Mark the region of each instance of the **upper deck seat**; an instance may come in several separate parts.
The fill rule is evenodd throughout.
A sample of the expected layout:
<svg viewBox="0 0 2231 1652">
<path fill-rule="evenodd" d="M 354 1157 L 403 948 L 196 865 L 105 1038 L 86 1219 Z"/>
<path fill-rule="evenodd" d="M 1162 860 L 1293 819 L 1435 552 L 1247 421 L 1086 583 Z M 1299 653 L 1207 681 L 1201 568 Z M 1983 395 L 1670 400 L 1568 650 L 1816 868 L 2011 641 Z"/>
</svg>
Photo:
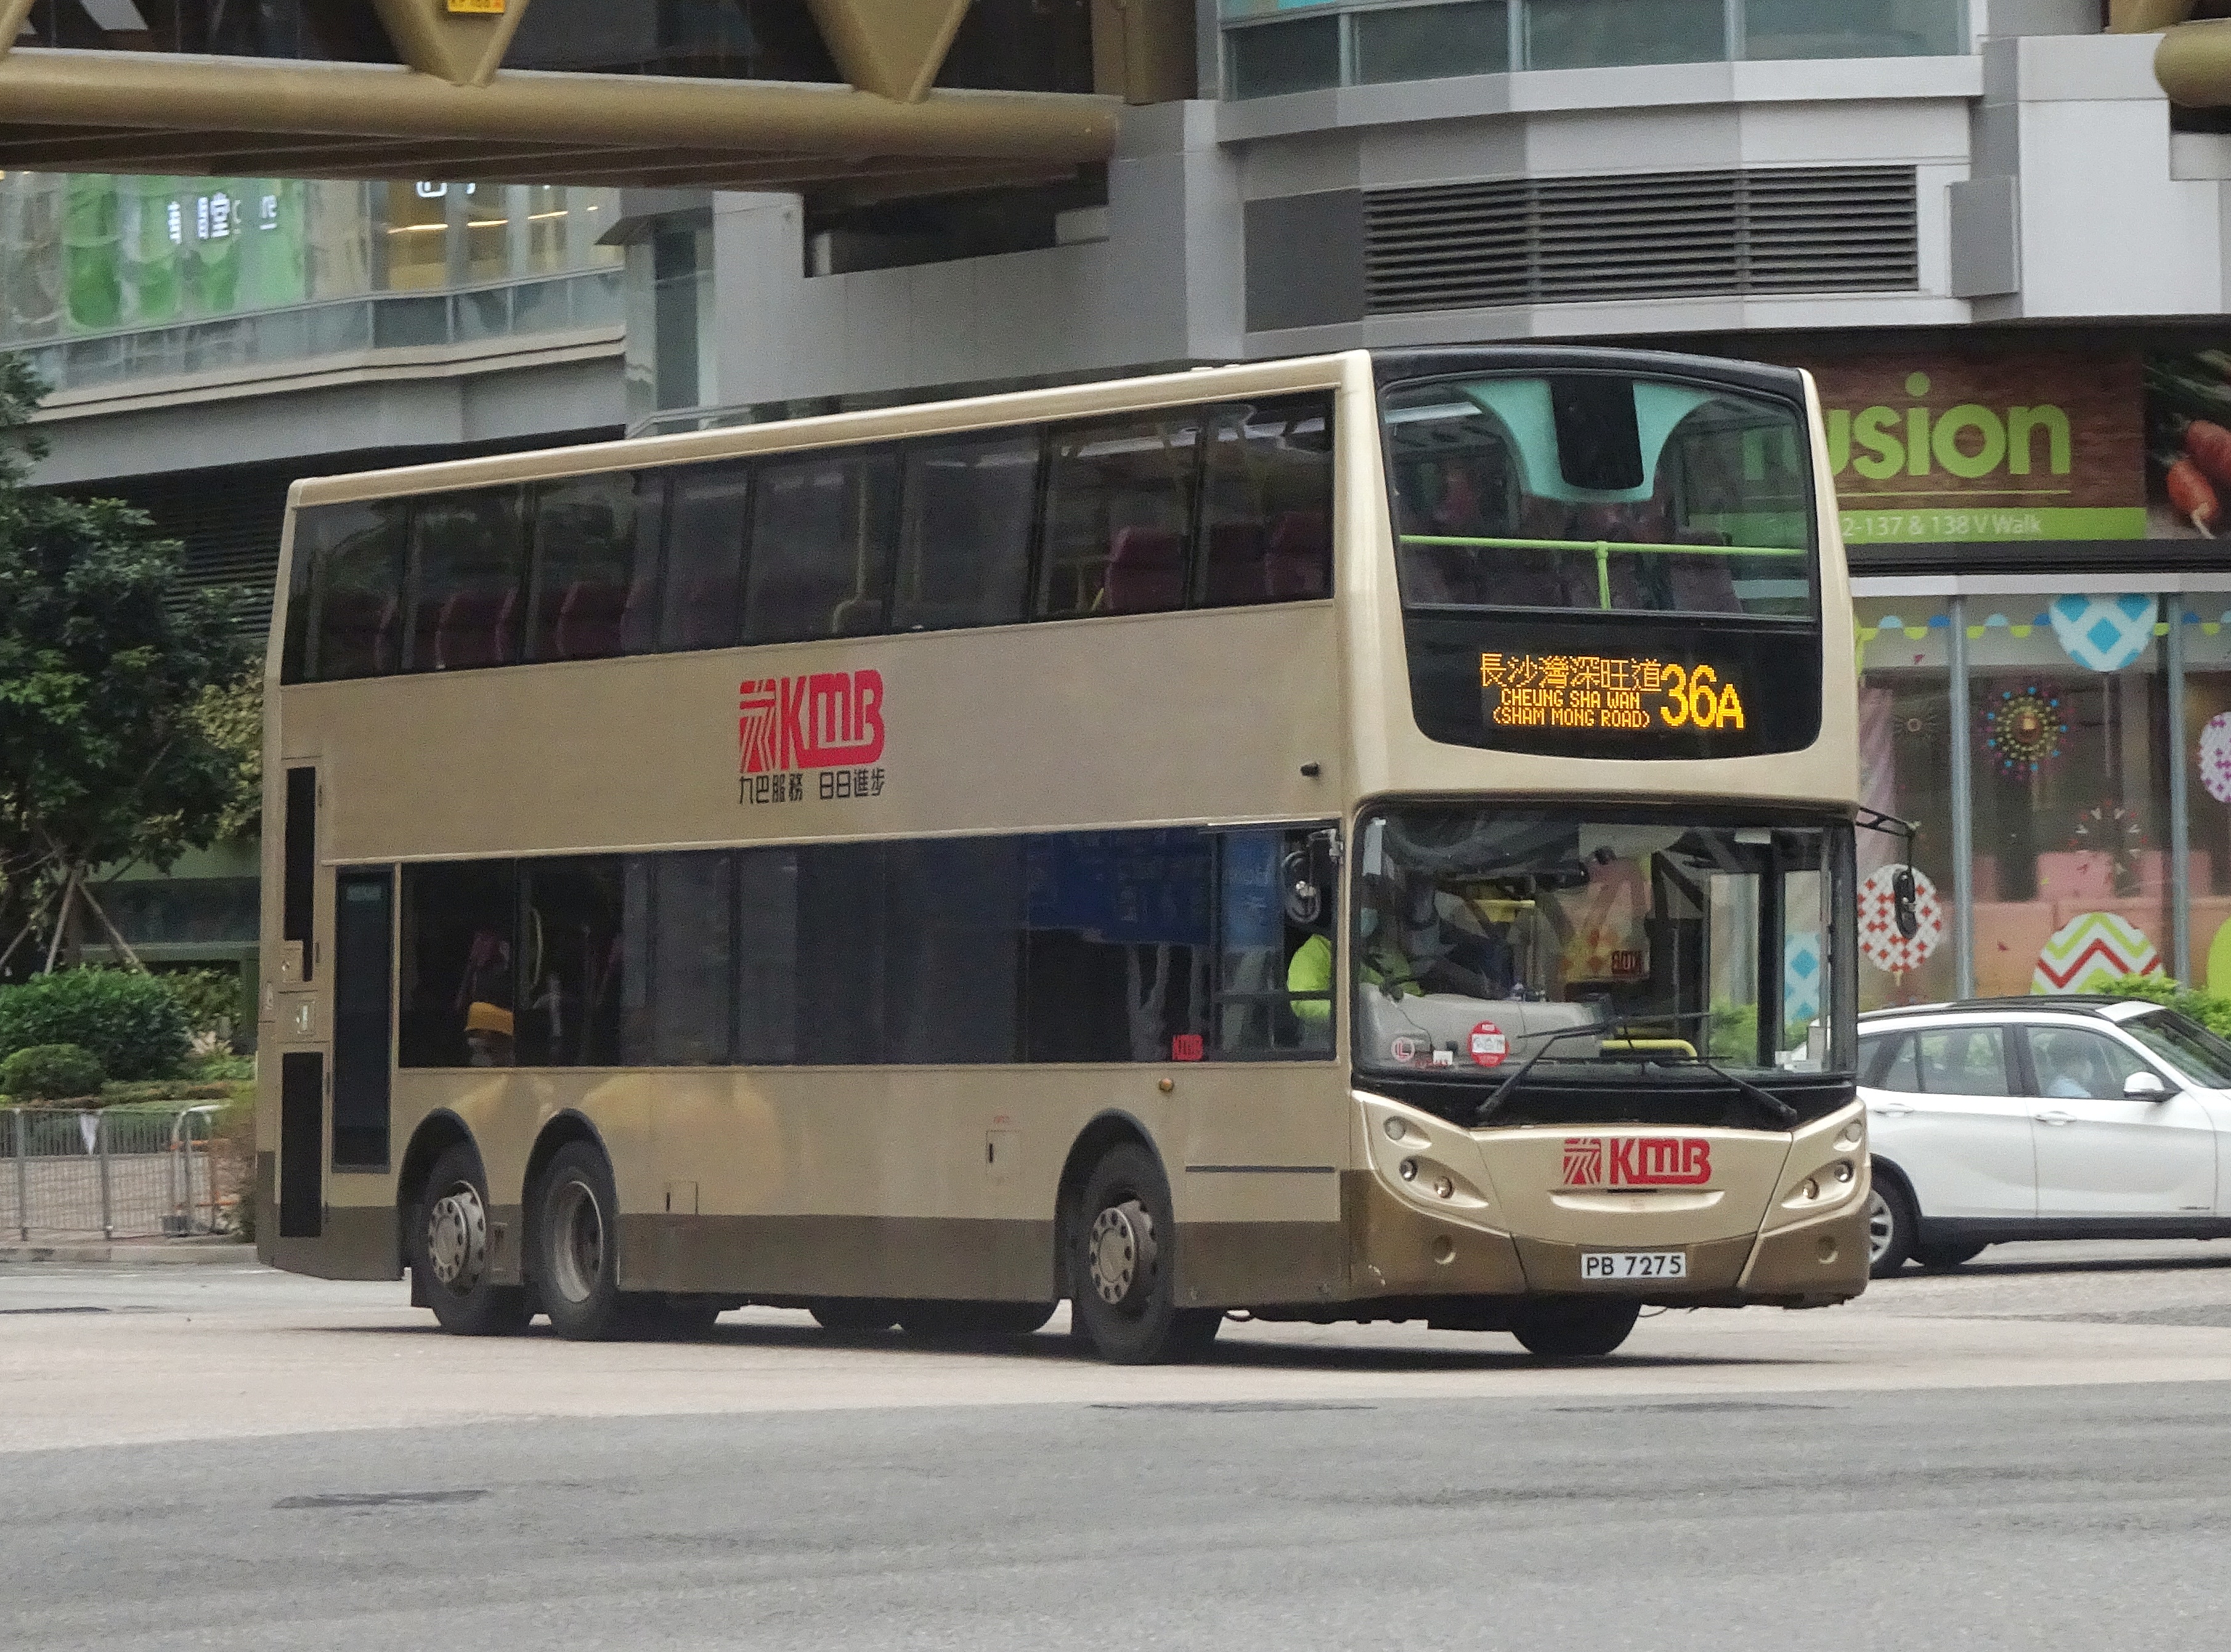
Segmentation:
<svg viewBox="0 0 2231 1652">
<path fill-rule="evenodd" d="M 1105 575 L 1106 611 L 1113 613 L 1164 611 L 1180 607 L 1183 599 L 1183 542 L 1179 533 L 1167 529 L 1128 526 L 1116 532 Z"/>
<path fill-rule="evenodd" d="M 1293 600 L 1322 597 L 1329 594 L 1330 532 L 1326 514 L 1314 511 L 1290 511 L 1281 513 L 1270 532 L 1266 558 L 1266 587 L 1271 600 Z"/>
<path fill-rule="evenodd" d="M 433 632 L 434 668 L 441 670 L 469 668 L 501 664 L 514 658 L 513 636 L 518 600 L 515 588 L 499 590 L 461 591 L 450 595 L 442 605 Z"/>
<path fill-rule="evenodd" d="M 1264 526 L 1257 520 L 1216 524 L 1209 529 L 1204 596 L 1206 603 L 1218 606 L 1250 604 L 1264 601 L 1268 595 L 1268 535 Z"/>
<path fill-rule="evenodd" d="M 553 639 L 554 657 L 564 659 L 606 657 L 622 652 L 623 623 L 629 601 L 627 589 L 617 584 L 583 581 L 570 584 L 561 599 Z"/>
<path fill-rule="evenodd" d="M 1736 615 L 1745 610 L 1735 587 L 1730 560 L 1724 554 L 1669 555 L 1665 558 L 1674 606 L 1682 611 Z"/>
</svg>

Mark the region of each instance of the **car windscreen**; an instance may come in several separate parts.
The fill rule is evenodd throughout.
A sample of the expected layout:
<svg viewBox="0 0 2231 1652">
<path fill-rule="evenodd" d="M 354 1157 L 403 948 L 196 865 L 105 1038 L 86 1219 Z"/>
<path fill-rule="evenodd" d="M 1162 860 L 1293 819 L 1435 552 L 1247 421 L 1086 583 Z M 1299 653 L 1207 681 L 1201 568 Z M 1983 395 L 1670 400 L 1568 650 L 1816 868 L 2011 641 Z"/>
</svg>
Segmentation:
<svg viewBox="0 0 2231 1652">
<path fill-rule="evenodd" d="M 2231 1043 L 2174 1010 L 2162 1009 L 2122 1021 L 2121 1027 L 2152 1053 L 2163 1058 L 2194 1081 L 2213 1088 L 2231 1089 Z"/>
</svg>

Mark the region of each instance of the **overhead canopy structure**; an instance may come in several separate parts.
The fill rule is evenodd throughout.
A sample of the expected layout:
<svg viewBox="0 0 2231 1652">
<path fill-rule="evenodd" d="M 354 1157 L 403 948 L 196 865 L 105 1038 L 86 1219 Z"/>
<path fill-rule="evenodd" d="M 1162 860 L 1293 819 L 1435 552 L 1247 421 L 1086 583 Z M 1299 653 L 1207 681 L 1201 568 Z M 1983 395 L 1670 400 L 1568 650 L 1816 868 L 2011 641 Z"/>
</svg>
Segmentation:
<svg viewBox="0 0 2231 1652">
<path fill-rule="evenodd" d="M 492 182 L 796 190 L 819 197 L 873 200 L 1060 177 L 1112 153 L 1120 99 L 1074 94 L 932 90 L 941 65 L 972 0 L 806 0 L 829 55 L 850 85 L 504 68 L 504 58 L 531 0 L 373 0 L 398 63 L 196 55 L 167 50 L 68 49 L 21 43 L 36 0 L 0 0 L 0 168 L 248 177 L 470 178 Z M 128 0 L 81 0 L 88 12 L 132 9 Z"/>
</svg>

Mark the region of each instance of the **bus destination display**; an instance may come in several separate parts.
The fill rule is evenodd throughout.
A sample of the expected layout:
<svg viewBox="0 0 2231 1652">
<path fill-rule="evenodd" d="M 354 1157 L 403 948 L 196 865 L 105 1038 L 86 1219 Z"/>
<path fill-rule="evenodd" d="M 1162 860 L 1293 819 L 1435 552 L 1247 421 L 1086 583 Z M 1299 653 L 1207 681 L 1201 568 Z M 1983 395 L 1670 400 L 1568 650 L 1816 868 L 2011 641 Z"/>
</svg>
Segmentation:
<svg viewBox="0 0 2231 1652">
<path fill-rule="evenodd" d="M 1735 734 L 1747 731 L 1743 673 L 1733 665 L 1610 655 L 1483 651 L 1479 655 L 1480 681 L 1487 720 L 1497 727 L 1640 735 L 1653 733 Z"/>
</svg>

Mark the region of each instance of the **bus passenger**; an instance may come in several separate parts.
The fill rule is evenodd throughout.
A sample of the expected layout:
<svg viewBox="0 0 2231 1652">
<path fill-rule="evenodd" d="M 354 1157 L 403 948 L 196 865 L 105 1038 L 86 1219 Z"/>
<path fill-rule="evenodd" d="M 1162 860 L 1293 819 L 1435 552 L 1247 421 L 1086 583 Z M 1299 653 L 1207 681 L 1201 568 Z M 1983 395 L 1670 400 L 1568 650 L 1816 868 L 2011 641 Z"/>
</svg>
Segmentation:
<svg viewBox="0 0 2231 1652">
<path fill-rule="evenodd" d="M 461 1015 L 470 1067 L 507 1067 L 513 1064 L 515 1023 L 512 1006 L 512 962 L 510 944 L 490 928 L 482 926 L 475 933 L 454 1006 Z"/>
</svg>

